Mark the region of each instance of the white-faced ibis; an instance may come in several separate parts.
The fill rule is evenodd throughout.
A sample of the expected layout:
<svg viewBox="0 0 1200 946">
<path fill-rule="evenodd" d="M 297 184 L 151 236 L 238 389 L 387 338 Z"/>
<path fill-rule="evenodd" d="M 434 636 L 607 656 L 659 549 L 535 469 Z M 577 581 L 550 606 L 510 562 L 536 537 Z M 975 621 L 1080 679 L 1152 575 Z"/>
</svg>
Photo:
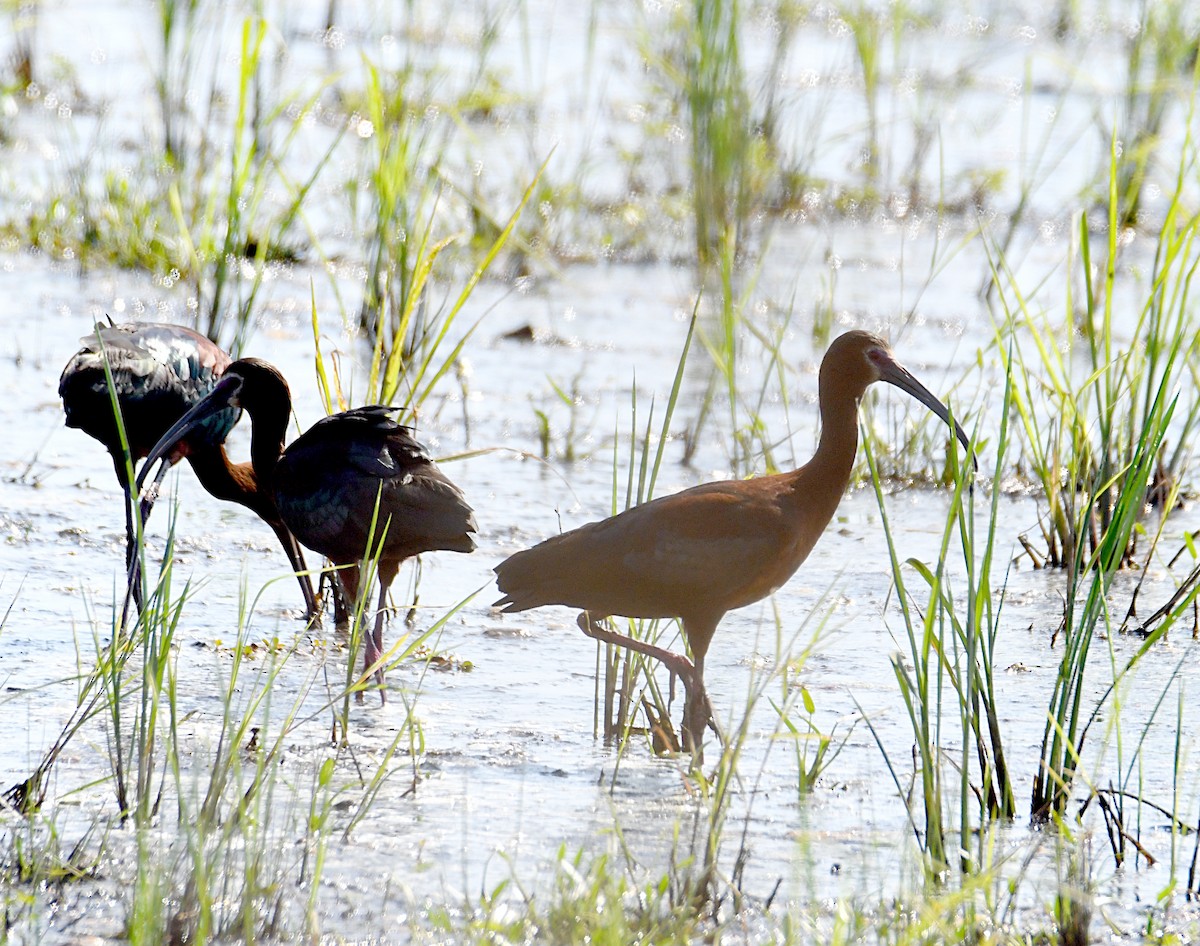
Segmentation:
<svg viewBox="0 0 1200 946">
<path fill-rule="evenodd" d="M 149 460 L 165 455 L 193 429 L 231 407 L 245 409 L 252 421 L 251 459 L 259 488 L 270 495 L 284 522 L 301 543 L 343 567 L 337 571 L 349 601 L 357 600 L 361 562 L 378 558 L 379 601 L 374 628 L 365 643 L 364 673 L 373 666 L 383 695 L 382 645 L 387 591 L 404 560 L 424 552 L 440 550 L 471 552 L 476 546 L 471 534 L 477 531 L 474 515 L 461 492 L 439 469 L 407 428 L 388 416 L 396 409 L 384 406 L 362 407 L 323 418 L 284 450 L 291 398 L 287 382 L 273 364 L 247 357 L 228 366 L 213 390 L 170 429 L 149 454 Z"/>
<path fill-rule="evenodd" d="M 685 746 L 697 752 L 712 715 L 703 680 L 705 658 L 715 630 L 727 611 L 754 603 L 781 587 L 808 556 L 834 514 L 851 475 L 857 448 L 857 404 L 870 384 L 883 380 L 909 393 L 950 424 L 948 409 L 895 360 L 886 342 L 870 333 L 852 330 L 833 341 L 821 364 L 819 378 L 821 433 L 817 451 L 806 465 L 784 474 L 704 484 L 636 506 L 610 518 L 580 527 L 513 555 L 496 567 L 497 585 L 505 596 L 495 603 L 504 613 L 561 604 L 582 610 L 578 625 L 591 637 L 657 658 L 685 684 L 683 731 Z M 693 658 L 612 631 L 600 623 L 613 614 L 633 618 L 679 618 Z M 955 434 L 967 446 L 966 433 L 955 423 Z"/>
<path fill-rule="evenodd" d="M 131 459 L 145 459 L 159 439 L 192 407 L 209 394 L 232 359 L 208 338 L 181 326 L 151 323 L 129 323 L 98 327 L 97 332 L 80 340 L 84 346 L 71 358 L 62 372 L 59 387 L 68 426 L 78 428 L 102 443 L 112 457 L 115 472 L 125 494 L 127 542 L 126 566 L 135 577 L 136 550 L 128 471 L 105 372 L 106 359 L 118 401 Z M 148 517 L 159 485 L 171 467 L 186 458 L 203 487 L 216 498 L 241 504 L 262 518 L 274 531 L 297 577 L 304 597 L 307 620 L 320 613 L 299 545 L 284 525 L 268 493 L 258 491 L 251 463 L 233 464 L 223 444 L 241 414 L 235 407 L 212 414 L 167 452 L 140 508 L 143 522 Z M 133 581 L 134 596 L 140 606 L 140 581 Z"/>
</svg>

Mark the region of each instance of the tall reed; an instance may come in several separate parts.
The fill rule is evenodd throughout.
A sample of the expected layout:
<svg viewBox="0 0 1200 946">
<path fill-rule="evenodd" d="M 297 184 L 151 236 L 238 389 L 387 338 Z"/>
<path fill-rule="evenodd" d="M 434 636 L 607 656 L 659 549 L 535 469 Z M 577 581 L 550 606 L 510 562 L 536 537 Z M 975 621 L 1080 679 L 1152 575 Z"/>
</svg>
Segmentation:
<svg viewBox="0 0 1200 946">
<path fill-rule="evenodd" d="M 1090 374 L 1077 384 L 1048 323 L 1044 327 L 1026 314 L 1012 323 L 1033 335 L 1046 381 L 1036 381 L 1018 343 L 1012 347 L 1010 364 L 1016 378 L 1015 403 L 1031 465 L 1040 478 L 1050 513 L 1044 529 L 1050 563 L 1064 565 L 1068 573 L 1062 636 L 1064 650 L 1051 699 L 1031 801 L 1035 818 L 1061 816 L 1069 799 L 1086 729 L 1083 689 L 1090 645 L 1098 628 L 1113 630 L 1106 595 L 1118 570 L 1137 561 L 1136 541 L 1148 503 L 1173 504 L 1178 493 L 1177 483 L 1200 412 L 1200 402 L 1193 393 L 1180 400 L 1180 383 L 1187 364 L 1196 354 L 1198 341 L 1191 328 L 1190 283 L 1200 259 L 1196 250 L 1197 218 L 1186 215 L 1179 190 L 1172 202 L 1159 239 L 1149 290 L 1127 347 L 1118 345 L 1113 326 L 1120 229 L 1116 155 L 1110 174 L 1108 230 L 1103 282 L 1097 288 L 1091 281 L 1091 244 L 1085 216 L 1081 221 L 1081 246 L 1086 288 L 1084 333 Z M 1179 437 L 1174 453 L 1166 454 L 1168 435 Z M 1042 405 L 1043 392 L 1049 392 L 1051 405 Z"/>
<path fill-rule="evenodd" d="M 1003 587 L 996 589 L 992 572 L 996 549 L 1001 479 L 1007 463 L 1009 409 L 1012 396 L 1011 374 L 1006 384 L 1000 429 L 993 445 L 996 452 L 986 531 L 981 545 L 976 529 L 974 463 L 957 455 L 957 444 L 952 445 L 953 492 L 934 564 L 900 557 L 887 513 L 879 467 L 871 439 L 864 435 L 864 446 L 887 543 L 894 587 L 905 631 L 906 652 L 892 656 L 893 669 L 912 730 L 916 756 L 919 805 L 909 801 L 909 822 L 935 876 L 951 866 L 952 851 L 957 851 L 959 871 L 972 873 L 988 860 L 983 851 L 974 852 L 978 832 L 994 819 L 1009 819 L 1015 814 L 1014 781 L 1007 762 L 994 671 L 994 653 L 1002 613 Z M 961 556 L 966 591 L 961 600 L 954 592 L 956 579 L 950 565 Z M 927 586 L 928 599 L 921 603 L 905 576 L 910 569 Z M 892 759 L 886 761 L 902 797 L 907 799 Z M 942 747 L 953 739 L 958 743 L 957 759 Z M 951 787 L 946 774 L 948 765 L 957 775 L 957 784 Z M 953 823 L 958 822 L 958 843 L 949 843 Z"/>
<path fill-rule="evenodd" d="M 258 99 L 269 27 L 264 19 L 249 16 L 242 23 L 236 80 L 235 111 L 226 142 L 204 141 L 196 166 L 185 165 L 171 180 L 167 195 L 180 246 L 177 275 L 191 285 L 196 302 L 197 323 L 210 339 L 226 344 L 237 357 L 251 334 L 258 298 L 271 264 L 288 255 L 287 238 L 311 189 L 330 158 L 340 136 L 335 135 L 326 153 L 313 164 L 307 178 L 293 183 L 282 170 L 282 161 L 304 127 L 304 119 L 318 92 L 298 105 L 281 141 L 273 142 L 267 130 L 297 103 L 285 95 L 268 107 Z M 272 207 L 267 197 L 274 187 L 288 195 L 280 208 Z M 210 165 L 226 167 L 225 175 L 212 175 Z"/>
</svg>

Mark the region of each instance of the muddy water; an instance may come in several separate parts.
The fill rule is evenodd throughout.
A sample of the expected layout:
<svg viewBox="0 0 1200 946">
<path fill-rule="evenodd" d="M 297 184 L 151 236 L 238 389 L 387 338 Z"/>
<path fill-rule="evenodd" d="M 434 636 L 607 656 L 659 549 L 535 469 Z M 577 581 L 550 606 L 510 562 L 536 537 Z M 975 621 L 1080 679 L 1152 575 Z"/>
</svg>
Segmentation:
<svg viewBox="0 0 1200 946">
<path fill-rule="evenodd" d="M 475 555 L 428 555 L 420 568 L 418 629 L 473 594 L 431 643 L 452 669 L 401 666 L 390 676 L 396 699 L 351 708 L 351 739 L 361 765 L 373 772 L 403 723 L 407 704 L 420 720 L 424 753 L 387 762 L 391 774 L 347 842 L 332 842 L 321 897 L 328 930 L 347 936 L 389 928 L 421 903 L 465 903 L 510 876 L 535 887 L 560 847 L 598 853 L 620 841 L 651 870 L 689 853 L 695 818 L 704 816 L 679 761 L 656 759 L 639 743 L 620 757 L 592 736 L 596 651 L 561 608 L 502 618 L 492 612 L 491 567 L 512 551 L 607 513 L 612 502 L 612 432 L 628 435 L 632 391 L 642 409 L 668 393 L 694 300 L 691 270 L 666 264 L 576 264 L 521 284 L 484 283 L 464 320 L 487 316 L 466 351 L 468 387 L 446 385 L 421 417 L 420 436 L 438 456 L 479 451 L 445 468 L 477 509 L 481 532 Z M 711 696 L 726 730 L 739 726 L 756 680 L 780 660 L 812 650 L 798 673 L 816 703 L 815 724 L 847 742 L 810 797 L 798 800 L 793 752 L 766 697 L 753 708 L 723 852 L 727 871 L 743 838 L 748 850 L 743 887 L 750 896 L 805 903 L 839 895 L 889 896 L 904 887 L 913 840 L 887 761 L 909 789 L 912 738 L 890 658 L 905 647 L 873 494 L 852 490 L 810 562 L 771 601 L 728 615 L 707 664 Z M 0 631 L 0 776 L 5 786 L 24 777 L 58 733 L 120 593 L 123 518 L 110 462 L 97 444 L 63 426 L 55 389 L 59 369 L 96 317 L 180 320 L 185 304 L 178 292 L 128 272 L 79 273 L 37 255 L 3 256 L 0 489 L 0 610 L 11 607 Z M 799 312 L 781 346 L 790 369 L 785 397 L 772 390 L 762 411 L 781 463 L 804 460 L 816 441 L 815 364 L 809 315 L 836 279 L 834 331 L 857 325 L 889 333 L 901 358 L 931 387 L 997 422 L 995 367 L 955 389 L 993 330 L 976 294 L 987 263 L 977 240 L 929 279 L 930 261 L 966 235 L 972 223 L 815 221 L 799 216 L 777 224 L 762 243 L 761 312 Z M 302 633 L 297 592 L 271 534 L 243 511 L 213 502 L 184 471 L 169 481 L 178 505 L 176 579 L 198 582 L 177 633 L 179 711 L 197 786 L 215 741 L 241 611 L 250 613 L 246 640 L 297 642 L 273 686 L 275 723 L 298 700 L 303 723 L 288 735 L 281 765 L 302 806 L 311 792 L 313 763 L 328 751 L 329 695 L 344 677 L 346 655 L 328 635 Z M 1191 813 L 1198 802 L 1190 707 L 1182 706 L 1183 769 L 1173 783 L 1176 703 L 1200 657 L 1182 629 L 1150 655 L 1094 728 L 1083 770 L 1099 785 L 1123 778 L 1134 739 L 1146 737 L 1137 788 L 1163 806 Z M 1061 613 L 1062 576 L 1018 561 L 1009 576 L 996 662 L 1009 762 L 1025 812 L 1060 647 L 1050 644 Z M 1046 69 L 1039 40 L 991 10 L 996 26 L 981 42 L 977 27 L 948 28 L 941 48 L 949 75 L 977 64 L 979 115 L 1005 116 L 982 138 L 949 121 L 946 153 L 958 169 L 1013 146 L 1023 102 L 1007 93 L 1028 58 Z M 328 282 L 319 270 L 298 266 L 274 274 L 249 352 L 271 358 L 292 381 L 300 429 L 319 418 L 308 315 L 310 287 L 317 293 L 326 350 L 338 349 L 351 373 L 363 352 L 341 326 Z M 1140 838 L 1159 863 L 1115 872 L 1097 833 L 1092 872 L 1117 927 L 1132 928 L 1168 880 L 1170 841 L 1161 818 L 1148 818 Z M 497 53 L 546 105 L 531 140 L 559 143 L 568 167 L 583 139 L 573 105 L 587 88 L 560 81 L 547 40 L 526 57 L 506 45 Z M 95 93 L 118 103 L 110 122 L 129 131 L 141 124 L 137 104 L 117 90 L 143 87 L 142 57 L 127 31 L 106 38 L 100 60 L 78 45 L 87 31 L 58 32 L 52 19 L 45 36 L 75 62 L 111 65 L 90 75 Z M 104 729 L 97 723 L 78 737 L 57 767 L 52 793 L 68 836 L 112 806 L 104 788 L 80 790 L 108 767 Z M 1082 147 L 1055 168 L 1038 194 L 1047 224 L 1019 260 L 1018 277 L 1034 282 L 1062 265 L 1068 216 L 1056 174 L 1073 181 L 1096 155 Z M 936 557 L 949 497 L 913 488 L 890 495 L 886 508 L 903 556 L 930 562 Z M 727 431 L 718 420 L 707 427 L 691 467 L 679 465 L 682 444 L 671 443 L 657 489 L 660 494 L 731 473 Z M 842 83 L 851 68 L 834 30 L 811 30 L 799 39 L 803 60 L 830 80 L 822 122 L 858 108 Z M 637 97 L 628 37 L 635 24 L 616 18 L 597 33 L 618 103 Z M 1019 534 L 1037 532 L 1039 505 L 1016 488 L 1001 500 L 997 558 L 1017 558 Z M 1094 645 L 1087 697 L 1093 702 L 1141 642 L 1119 635 Z M 538 409 L 554 423 L 553 455 L 561 455 L 571 417 L 550 384 L 578 389 L 573 463 L 538 460 Z M 884 431 L 903 432 L 920 409 L 887 389 L 867 409 Z M 1054 859 L 1034 859 L 1020 904 L 1037 914 L 1053 897 Z M 80 894 L 92 933 L 112 935 L 123 917 L 119 896 L 101 910 Z M 998 841 L 1001 855 L 1054 844 L 1028 831 L 1023 816 Z M 676 428 L 693 419 L 707 374 L 697 366 L 687 377 Z M 62 131 L 44 117 L 21 126 L 18 140 L 38 151 Z M 1145 613 L 1174 590 L 1173 577 L 1159 564 L 1143 597 Z M 1089 123 L 1091 99 L 1067 97 L 1064 139 Z M 558 6 L 536 4 L 556 12 L 554 40 L 577 43 L 586 29 Z M 340 832 L 364 793 L 347 775 L 334 822 Z M 30 181 L 47 171 L 17 151 L 5 173 Z M 248 699 L 272 660 L 254 656 L 238 693 Z M 315 43 L 297 42 L 298 69 L 317 67 L 326 54 Z M 848 157 L 823 151 L 814 171 L 844 177 Z M 749 344 L 743 375 L 754 391 L 765 368 Z M 351 5 L 349 38 L 371 35 L 365 11 Z M 151 523 L 151 547 L 160 550 L 169 508 L 164 502 Z M 506 126 L 487 133 L 501 149 L 523 138 Z M 636 125 L 613 118 L 599 138 L 627 136 Z M 1116 57 L 1113 41 L 1103 34 L 1079 42 Z M 976 506 L 981 529 L 989 513 L 985 472 Z M 395 585 L 398 603 L 411 599 L 411 568 Z M 538 330 L 534 344 L 504 338 L 527 324 Z M 838 130 L 802 123 L 796 129 L 843 140 Z M 246 455 L 245 424 L 231 439 L 234 454 Z M 1129 580 L 1114 594 L 1114 612 L 1123 613 Z M 1168 530 L 1174 536 L 1194 525 L 1186 512 Z M 123 4 L 103 10 L 137 18 Z"/>
</svg>

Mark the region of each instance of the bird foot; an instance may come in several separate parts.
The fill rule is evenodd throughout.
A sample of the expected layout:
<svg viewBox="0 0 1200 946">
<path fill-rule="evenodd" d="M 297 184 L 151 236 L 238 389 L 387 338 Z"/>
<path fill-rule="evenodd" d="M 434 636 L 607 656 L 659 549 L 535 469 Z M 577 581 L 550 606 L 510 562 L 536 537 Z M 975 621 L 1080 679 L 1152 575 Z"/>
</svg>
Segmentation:
<svg viewBox="0 0 1200 946">
<path fill-rule="evenodd" d="M 315 630 L 323 627 L 323 612 L 319 610 L 315 611 L 305 611 L 302 616 L 302 619 L 305 623 L 305 630 Z"/>
<path fill-rule="evenodd" d="M 642 698 L 642 707 L 648 723 L 653 750 L 656 755 L 673 755 L 680 753 L 680 744 L 668 714 L 659 714 L 649 700 Z"/>
<path fill-rule="evenodd" d="M 386 684 L 383 679 L 380 672 L 376 672 L 375 677 L 375 682 L 378 686 L 381 705 L 386 705 L 388 701 Z M 355 702 L 361 706 L 365 702 L 366 687 L 359 687 L 355 693 Z"/>
<path fill-rule="evenodd" d="M 703 756 L 703 743 L 705 731 L 711 729 L 722 747 L 726 745 L 726 740 L 713 712 L 711 703 L 701 683 L 698 692 L 690 692 L 685 702 L 684 716 L 681 731 L 685 748 L 690 752 L 698 764 L 702 764 Z"/>
</svg>

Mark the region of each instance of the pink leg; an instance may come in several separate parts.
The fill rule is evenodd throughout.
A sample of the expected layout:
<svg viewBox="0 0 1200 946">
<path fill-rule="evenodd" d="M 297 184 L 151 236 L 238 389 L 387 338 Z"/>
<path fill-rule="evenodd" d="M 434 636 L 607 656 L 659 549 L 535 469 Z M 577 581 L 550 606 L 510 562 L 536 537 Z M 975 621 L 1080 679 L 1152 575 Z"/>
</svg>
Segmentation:
<svg viewBox="0 0 1200 946">
<path fill-rule="evenodd" d="M 358 598 L 360 572 L 356 565 L 337 569 L 336 575 L 346 606 L 343 614 L 344 624 L 340 619 L 337 623 L 338 630 L 344 632 L 348 631 L 355 612 Z M 364 642 L 365 667 L 369 667 L 374 661 L 371 656 L 371 650 L 373 642 L 373 636 L 369 631 Z M 360 689 L 356 694 L 356 702 L 360 703 L 364 701 L 364 692 Z"/>
<path fill-rule="evenodd" d="M 608 629 L 586 612 L 582 612 L 577 620 L 577 624 L 586 635 L 594 639 L 625 648 L 658 659 L 675 676 L 679 677 L 686 689 L 691 686 L 695 669 L 691 661 L 683 655 Z"/>
</svg>

